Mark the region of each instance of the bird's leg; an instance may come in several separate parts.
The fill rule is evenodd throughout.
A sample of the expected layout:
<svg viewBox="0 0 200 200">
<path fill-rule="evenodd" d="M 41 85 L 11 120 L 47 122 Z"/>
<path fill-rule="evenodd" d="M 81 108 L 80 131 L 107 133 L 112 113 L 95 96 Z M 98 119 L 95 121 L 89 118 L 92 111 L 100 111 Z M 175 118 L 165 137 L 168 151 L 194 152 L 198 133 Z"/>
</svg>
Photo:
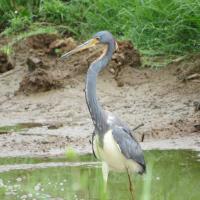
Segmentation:
<svg viewBox="0 0 200 200">
<path fill-rule="evenodd" d="M 109 168 L 106 162 L 102 162 L 102 171 L 104 183 L 104 191 L 106 191 L 107 187 L 107 183 L 109 171 Z"/>
<path fill-rule="evenodd" d="M 129 192 L 130 190 L 132 200 L 134 200 L 134 192 L 131 179 L 128 169 L 127 170 L 126 168 L 129 182 Z"/>
</svg>

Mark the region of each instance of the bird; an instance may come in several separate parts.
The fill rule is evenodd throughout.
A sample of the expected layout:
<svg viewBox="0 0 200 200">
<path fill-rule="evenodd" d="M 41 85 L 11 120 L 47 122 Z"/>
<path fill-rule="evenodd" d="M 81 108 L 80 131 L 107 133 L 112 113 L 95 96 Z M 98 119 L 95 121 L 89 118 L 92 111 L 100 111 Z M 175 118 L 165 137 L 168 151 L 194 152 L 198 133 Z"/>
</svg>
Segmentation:
<svg viewBox="0 0 200 200">
<path fill-rule="evenodd" d="M 135 172 L 141 174 L 145 173 L 146 169 L 146 166 L 143 152 L 141 147 L 137 140 L 136 140 L 127 124 L 123 122 L 116 116 L 112 113 L 103 109 L 97 98 L 96 91 L 96 87 L 97 77 L 100 71 L 102 71 L 108 64 L 112 57 L 113 53 L 117 50 L 118 46 L 116 41 L 113 36 L 109 31 L 101 31 L 97 33 L 90 39 L 69 52 L 62 55 L 60 59 L 64 59 L 74 54 L 95 46 L 101 43 L 104 47 L 104 50 L 101 56 L 91 63 L 88 69 L 86 77 L 85 86 L 85 95 L 86 101 L 94 126 L 94 130 L 92 136 L 92 146 L 93 152 L 95 157 L 102 161 L 102 172 L 104 181 L 107 183 L 109 171 L 126 172 L 128 173 L 129 181 L 131 186 L 130 174 Z"/>
</svg>

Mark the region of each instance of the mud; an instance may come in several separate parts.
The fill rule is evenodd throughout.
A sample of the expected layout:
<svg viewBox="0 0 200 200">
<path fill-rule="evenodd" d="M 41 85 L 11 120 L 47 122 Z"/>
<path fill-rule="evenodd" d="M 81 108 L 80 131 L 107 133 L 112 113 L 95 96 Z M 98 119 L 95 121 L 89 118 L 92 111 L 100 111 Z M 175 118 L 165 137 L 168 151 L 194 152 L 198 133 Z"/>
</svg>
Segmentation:
<svg viewBox="0 0 200 200">
<path fill-rule="evenodd" d="M 175 74 L 177 75 L 178 79 L 184 81 L 184 82 L 192 80 L 193 81 L 200 82 L 200 55 L 198 54 L 194 55 L 192 55 L 188 56 L 187 61 L 188 62 L 183 62 L 185 61 L 184 59 L 177 62 L 176 63 L 176 64 L 181 67 L 177 67 Z"/>
<path fill-rule="evenodd" d="M 46 51 L 52 43 L 53 42 L 57 40 L 59 38 L 58 35 L 54 34 L 38 34 L 40 35 L 35 35 L 28 38 L 27 41 L 28 44 L 31 48 Z"/>
<path fill-rule="evenodd" d="M 20 42 L 14 46 L 15 53 L 16 67 L 9 72 L 0 75 L 0 126 L 13 125 L 20 123 L 38 123 L 45 124 L 41 127 L 34 127 L 16 132 L 15 131 L 0 135 L 0 156 L 27 155 L 55 155 L 64 153 L 67 147 L 72 147 L 80 153 L 91 152 L 91 146 L 89 142 L 93 130 L 93 126 L 85 103 L 84 88 L 85 77 L 89 64 L 100 55 L 102 51 L 102 47 L 97 48 L 77 54 L 64 61 L 59 60 L 59 56 L 67 49 L 68 51 L 74 48 L 77 44 L 73 39 L 50 36 L 50 39 L 46 39 L 46 35 L 42 36 L 40 35 Z M 141 59 L 139 54 L 129 42 L 121 42 L 119 45 L 119 51 L 114 54 L 110 65 L 98 76 L 97 93 L 101 103 L 104 108 L 114 113 L 129 124 L 130 128 L 133 129 L 139 124 L 144 123 L 145 124 L 134 132 L 136 137 L 140 142 L 144 137 L 144 142 L 141 143 L 145 149 L 156 148 L 184 148 L 200 149 L 200 133 L 198 128 L 200 124 L 200 113 L 198 107 L 195 103 L 200 101 L 200 85 L 198 76 L 194 79 L 190 79 L 186 81 L 180 78 L 184 73 L 186 77 L 194 74 L 198 74 L 199 57 L 182 59 L 180 62 L 176 60 L 164 68 L 155 70 L 151 68 L 137 68 L 141 63 Z M 27 65 L 27 60 L 31 57 L 35 57 L 48 67 L 44 69 L 39 66 L 30 72 Z"/>
<path fill-rule="evenodd" d="M 0 51 L 0 73 L 3 73 L 8 71 L 14 68 L 14 64 L 12 63 L 11 62 L 6 54 Z"/>
<path fill-rule="evenodd" d="M 19 94 L 21 93 L 28 94 L 47 91 L 61 87 L 62 85 L 61 81 L 56 78 L 53 73 L 50 72 L 46 70 L 38 68 L 38 69 L 25 75 L 23 79 L 20 83 L 19 90 L 14 94 Z"/>
</svg>

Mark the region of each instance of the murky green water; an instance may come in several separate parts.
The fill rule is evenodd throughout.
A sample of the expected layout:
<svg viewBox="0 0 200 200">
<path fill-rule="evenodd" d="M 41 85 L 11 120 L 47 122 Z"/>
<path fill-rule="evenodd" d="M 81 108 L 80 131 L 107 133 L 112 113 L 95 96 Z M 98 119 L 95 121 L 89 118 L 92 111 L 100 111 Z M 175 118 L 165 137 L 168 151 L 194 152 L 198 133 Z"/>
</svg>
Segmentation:
<svg viewBox="0 0 200 200">
<path fill-rule="evenodd" d="M 122 200 L 131 199 L 129 190 L 128 189 L 128 181 L 126 173 L 110 173 L 106 195 L 104 192 L 103 182 L 102 178 L 100 165 L 91 155 L 85 156 L 79 158 L 79 161 L 70 161 L 65 158 L 52 158 L 48 159 L 42 158 L 0 158 L 0 200 L 11 200 L 30 199 L 44 200 L 53 199 L 59 200 L 63 199 L 70 200 L 80 200 L 103 199 Z M 189 151 L 148 151 L 144 153 L 147 162 L 148 170 L 146 176 L 132 175 L 132 179 L 134 183 L 135 200 L 200 200 L 200 165 L 198 153 Z M 16 164 L 13 168 L 12 164 Z"/>
</svg>

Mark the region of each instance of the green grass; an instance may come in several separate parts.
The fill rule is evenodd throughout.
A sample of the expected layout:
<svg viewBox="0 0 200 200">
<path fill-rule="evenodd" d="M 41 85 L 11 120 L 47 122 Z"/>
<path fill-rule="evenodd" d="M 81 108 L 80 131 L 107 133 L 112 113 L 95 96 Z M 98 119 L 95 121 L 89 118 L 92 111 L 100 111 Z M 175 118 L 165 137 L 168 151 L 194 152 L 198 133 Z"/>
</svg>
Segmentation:
<svg viewBox="0 0 200 200">
<path fill-rule="evenodd" d="M 37 16 L 42 0 L 28 0 L 30 1 L 22 0 L 0 0 L 0 29 L 8 28 L 9 29 L 8 34 L 12 33 L 16 33 L 19 31 L 24 31 L 25 27 L 26 29 L 30 23 L 33 22 L 33 18 Z"/>
<path fill-rule="evenodd" d="M 9 56 L 13 53 L 13 49 L 11 45 L 9 44 L 3 46 L 0 48 L 0 52 L 1 51 Z"/>
<path fill-rule="evenodd" d="M 199 0 L 127 0 L 124 1 L 116 0 L 105 1 L 101 0 L 73 0 L 69 1 L 53 0 L 32 0 L 28 1 L 22 0 L 0 0 L 0 14 L 0 26 L 4 27 L 4 34 L 8 35 L 26 31 L 31 27 L 33 23 L 48 23 L 54 27 L 58 27 L 59 32 L 63 34 L 73 34 L 77 39 L 82 40 L 88 38 L 94 33 L 100 30 L 108 30 L 112 32 L 117 39 L 130 39 L 134 44 L 142 53 L 147 55 L 174 54 L 180 54 L 198 52 L 200 49 L 200 4 Z"/>
<path fill-rule="evenodd" d="M 17 33 L 22 32 L 27 30 L 31 24 L 31 22 L 28 17 L 26 17 L 14 16 L 10 21 L 10 25 L 9 27 L 5 29 L 4 33 L 5 35 L 9 35 L 13 33 Z"/>
</svg>

